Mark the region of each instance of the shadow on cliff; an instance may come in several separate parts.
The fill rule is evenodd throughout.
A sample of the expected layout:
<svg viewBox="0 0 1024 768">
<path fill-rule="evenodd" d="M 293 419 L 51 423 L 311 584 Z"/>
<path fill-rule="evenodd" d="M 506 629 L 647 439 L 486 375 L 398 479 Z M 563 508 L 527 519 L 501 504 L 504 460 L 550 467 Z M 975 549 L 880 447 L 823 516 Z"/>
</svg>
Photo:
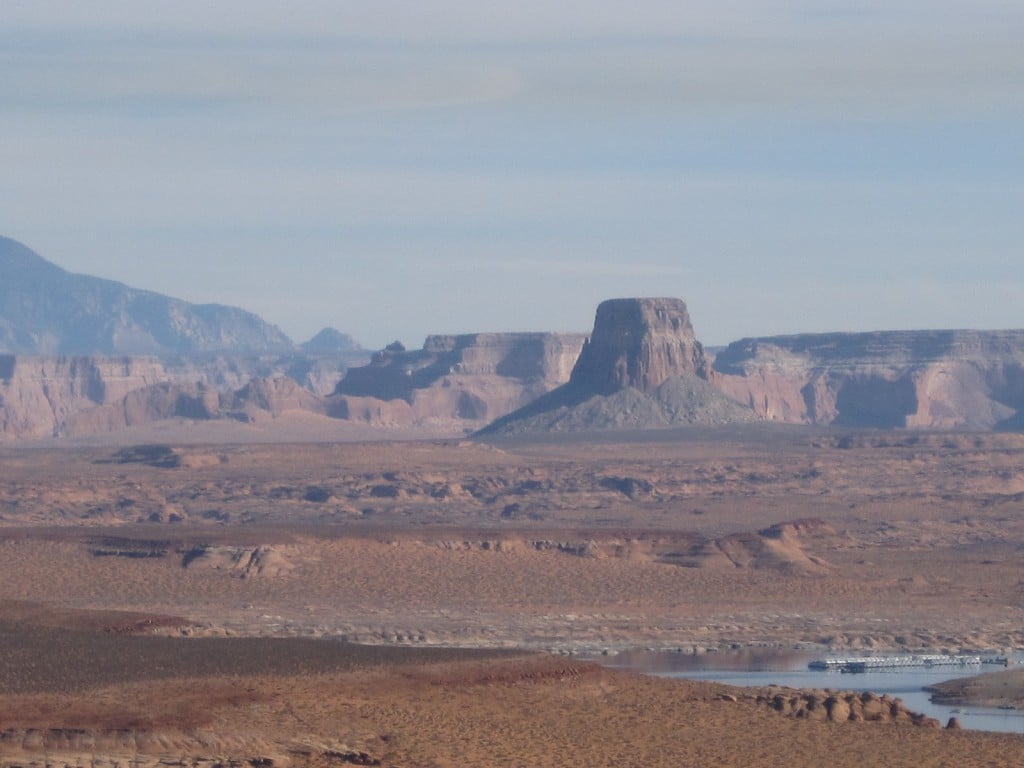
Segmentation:
<svg viewBox="0 0 1024 768">
<path fill-rule="evenodd" d="M 853 379 L 844 383 L 839 390 L 836 397 L 837 414 L 833 422 L 834 426 L 888 429 L 903 428 L 907 426 L 907 418 L 918 412 L 919 404 L 914 382 L 908 379 L 889 380 L 872 377 L 863 379 Z"/>
</svg>

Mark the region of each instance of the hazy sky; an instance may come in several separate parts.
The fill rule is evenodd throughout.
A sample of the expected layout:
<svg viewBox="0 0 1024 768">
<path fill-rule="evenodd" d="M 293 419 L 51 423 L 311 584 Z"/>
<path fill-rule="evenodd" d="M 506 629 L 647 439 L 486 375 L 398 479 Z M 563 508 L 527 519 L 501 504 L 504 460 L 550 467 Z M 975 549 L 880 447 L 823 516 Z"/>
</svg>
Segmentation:
<svg viewBox="0 0 1024 768">
<path fill-rule="evenodd" d="M 300 342 L 328 324 L 375 348 L 397 338 L 417 347 L 427 333 L 517 330 L 589 330 L 598 301 L 622 295 L 669 295 L 687 299 L 699 338 L 714 345 L 745 336 L 804 331 L 1024 326 L 1024 4 L 1018 0 L 878 0 L 526 1 L 190 2 L 0 0 L 0 230 L 62 266 L 197 301 L 235 304 L 259 313 Z"/>
</svg>

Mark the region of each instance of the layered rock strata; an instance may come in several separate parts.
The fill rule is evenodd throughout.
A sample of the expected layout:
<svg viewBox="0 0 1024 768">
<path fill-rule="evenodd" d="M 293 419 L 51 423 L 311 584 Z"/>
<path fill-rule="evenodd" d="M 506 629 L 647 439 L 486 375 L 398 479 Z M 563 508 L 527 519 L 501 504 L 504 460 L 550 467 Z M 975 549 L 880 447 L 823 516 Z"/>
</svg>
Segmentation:
<svg viewBox="0 0 1024 768">
<path fill-rule="evenodd" d="M 139 356 L 102 357 L 88 356 L 61 357 L 0 355 L 0 439 L 6 440 L 101 434 L 167 419 L 205 420 L 226 417 L 250 420 L 260 411 L 276 415 L 290 409 L 326 413 L 328 404 L 309 380 L 305 388 L 289 376 L 304 377 L 294 369 L 322 366 L 344 370 L 344 361 L 295 357 L 217 355 L 163 358 Z"/>
<path fill-rule="evenodd" d="M 423 349 L 410 352 L 394 347 L 378 352 L 368 366 L 345 369 L 356 357 L 358 350 L 339 355 L 204 355 L 152 357 L 59 357 L 0 355 L 0 440 L 100 434 L 168 419 L 203 420 L 228 418 L 249 422 L 295 410 L 380 427 L 425 425 L 461 434 L 517 408 L 566 381 L 583 343 L 583 334 L 529 333 L 429 337 Z"/>
<path fill-rule="evenodd" d="M 342 417 L 374 424 L 411 424 L 437 422 L 481 424 L 519 408 L 567 381 L 585 340 L 584 333 L 481 333 L 462 335 L 436 335 L 428 337 L 422 349 L 409 351 L 397 343 L 375 354 L 369 365 L 349 370 L 338 386 L 332 402 L 332 412 Z"/>
<path fill-rule="evenodd" d="M 764 420 L 791 423 L 880 428 L 1003 430 L 1024 428 L 1024 330 L 988 331 L 952 330 L 817 334 L 741 339 L 719 353 L 714 363 L 716 385 L 734 398 L 750 405 Z"/>
<path fill-rule="evenodd" d="M 51 435 L 72 416 L 82 411 L 123 401 L 130 393 L 167 381 L 169 377 L 161 362 L 155 358 L 25 357 L 0 354 L 0 435 L 10 438 L 31 438 Z"/>
<path fill-rule="evenodd" d="M 670 376 L 689 374 L 708 380 L 710 370 L 702 346 L 696 339 L 686 305 L 682 300 L 671 298 L 650 298 L 646 299 L 616 299 L 604 301 L 598 306 L 592 335 L 584 346 L 570 378 L 575 384 L 595 394 L 609 395 L 629 387 L 650 395 Z"/>
</svg>

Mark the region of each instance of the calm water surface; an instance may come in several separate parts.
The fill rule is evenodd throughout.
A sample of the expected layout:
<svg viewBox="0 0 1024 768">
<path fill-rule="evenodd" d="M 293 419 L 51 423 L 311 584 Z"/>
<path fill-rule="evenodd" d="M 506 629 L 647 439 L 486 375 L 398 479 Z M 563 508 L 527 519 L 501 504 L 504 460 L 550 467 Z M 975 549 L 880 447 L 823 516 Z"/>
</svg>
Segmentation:
<svg viewBox="0 0 1024 768">
<path fill-rule="evenodd" d="M 1024 711 L 960 706 L 933 705 L 923 687 L 946 680 L 1000 670 L 1004 667 L 994 665 L 904 668 L 899 670 L 849 674 L 833 671 L 814 671 L 807 668 L 809 661 L 823 656 L 801 651 L 774 650 L 746 650 L 693 655 L 668 652 L 630 651 L 602 660 L 610 666 L 630 669 L 654 675 L 718 682 L 738 686 L 759 686 L 778 685 L 805 688 L 826 688 L 855 691 L 870 691 L 900 698 L 908 708 L 937 719 L 944 725 L 952 715 L 957 717 L 964 728 L 992 731 L 1024 733 Z M 1023 659 L 1018 655 L 1010 660 L 1019 662 Z"/>
</svg>

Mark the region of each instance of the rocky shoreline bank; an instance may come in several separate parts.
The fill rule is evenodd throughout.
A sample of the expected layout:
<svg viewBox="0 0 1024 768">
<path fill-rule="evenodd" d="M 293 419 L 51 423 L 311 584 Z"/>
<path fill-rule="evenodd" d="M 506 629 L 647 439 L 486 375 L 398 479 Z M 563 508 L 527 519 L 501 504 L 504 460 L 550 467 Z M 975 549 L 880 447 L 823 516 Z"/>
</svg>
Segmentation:
<svg viewBox="0 0 1024 768">
<path fill-rule="evenodd" d="M 935 702 L 950 705 L 993 707 L 1010 710 L 1024 709 L 1024 666 L 965 678 L 950 680 L 927 688 Z"/>
</svg>

